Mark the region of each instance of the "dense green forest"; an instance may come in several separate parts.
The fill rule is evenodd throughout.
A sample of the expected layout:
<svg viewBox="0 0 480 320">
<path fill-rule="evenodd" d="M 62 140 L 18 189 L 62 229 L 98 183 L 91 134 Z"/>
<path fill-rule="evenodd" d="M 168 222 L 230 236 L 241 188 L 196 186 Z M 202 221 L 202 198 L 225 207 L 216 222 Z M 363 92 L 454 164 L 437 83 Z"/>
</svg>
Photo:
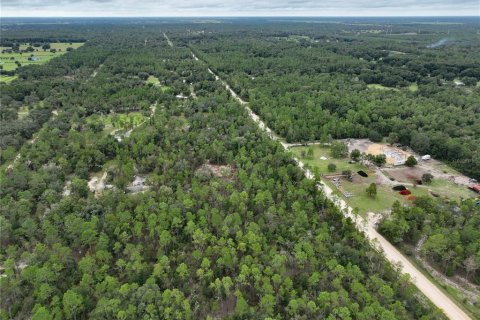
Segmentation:
<svg viewBox="0 0 480 320">
<path fill-rule="evenodd" d="M 245 27 L 243 34 L 236 28 L 220 30 L 212 26 L 212 33 L 189 34 L 192 49 L 229 83 L 274 130 L 289 142 L 298 142 L 319 140 L 328 141 L 332 138 L 362 138 L 406 145 L 421 154 L 429 154 L 443 160 L 473 178 L 480 179 L 480 59 L 476 52 L 480 50 L 477 33 L 478 23 L 442 26 L 401 24 L 386 25 L 360 24 L 346 26 L 324 25 L 320 28 L 309 26 L 286 28 L 271 25 L 263 29 Z M 439 270 L 448 276 L 461 275 L 476 284 L 480 282 L 480 239 L 477 231 L 480 227 L 478 200 L 463 201 L 459 204 L 421 198 L 411 207 L 394 206 L 391 217 L 385 217 L 380 226 L 380 231 L 394 244 L 416 245 L 422 238 L 425 242 L 420 253 Z"/>
<path fill-rule="evenodd" d="M 480 180 L 480 63 L 478 33 L 478 21 L 472 23 L 448 24 L 444 25 L 403 23 L 393 24 L 354 23 L 348 24 L 336 23 L 317 25 L 299 23 L 290 25 L 272 24 L 254 27 L 210 26 L 203 32 L 188 32 L 189 44 L 200 58 L 204 60 L 232 86 L 267 123 L 270 127 L 289 142 L 297 142 L 336 138 L 369 138 L 375 142 L 386 138 L 390 142 L 409 146 L 421 154 L 428 154 L 445 161 L 469 176 Z"/>
<path fill-rule="evenodd" d="M 300 319 L 444 319 L 443 315 L 435 308 L 370 245 L 366 239 L 316 187 L 316 181 L 306 179 L 290 155 L 258 129 L 242 107 L 229 96 L 201 62 L 194 61 L 186 44 L 190 39 L 178 40 L 188 26 L 162 24 L 145 26 L 101 23 L 59 27 L 22 24 L 3 31 L 4 40 L 24 42 L 45 37 L 49 42 L 70 33 L 88 40 L 84 46 L 40 66 L 20 68 L 19 79 L 1 86 L 2 154 L 0 201 L 0 259 L 1 319 L 196 319 L 213 318 L 249 319 L 253 318 Z M 98 119 L 138 111 L 144 120 L 119 139 Z M 110 187 L 100 192 L 90 192 L 89 185 L 93 178 L 104 174 Z M 141 192 L 127 192 L 137 177 L 146 177 L 146 188 Z M 167 30 L 179 46 L 170 48 L 161 33 Z M 159 78 L 158 86 L 145 81 L 151 76 Z M 21 118 L 18 113 L 26 108 L 29 114 Z"/>
<path fill-rule="evenodd" d="M 398 203 L 394 205 L 391 216 L 382 220 L 378 228 L 393 244 L 409 244 L 415 246 L 423 238 L 424 244 L 419 249 L 421 254 L 436 265 L 443 272 L 449 276 L 460 273 L 473 283 L 480 284 L 480 207 L 477 200 L 465 200 L 460 205 L 441 202 L 428 197 L 417 198 L 414 207 L 403 207 Z"/>
</svg>

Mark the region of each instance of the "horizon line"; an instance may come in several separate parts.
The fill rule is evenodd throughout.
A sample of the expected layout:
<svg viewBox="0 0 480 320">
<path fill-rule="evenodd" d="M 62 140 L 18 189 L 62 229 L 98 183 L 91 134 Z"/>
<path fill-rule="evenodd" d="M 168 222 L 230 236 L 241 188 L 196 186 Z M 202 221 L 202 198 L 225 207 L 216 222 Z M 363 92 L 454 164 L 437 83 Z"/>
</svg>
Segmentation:
<svg viewBox="0 0 480 320">
<path fill-rule="evenodd" d="M 411 18 L 451 18 L 464 17 L 479 18 L 480 23 L 480 15 L 342 15 L 271 15 L 212 15 L 184 16 L 180 15 L 176 16 L 137 16 L 133 15 L 131 16 L 0 16 L 0 18 L 5 19 L 38 18 L 351 18 L 376 18 L 380 17 L 405 18 L 413 17 Z"/>
</svg>

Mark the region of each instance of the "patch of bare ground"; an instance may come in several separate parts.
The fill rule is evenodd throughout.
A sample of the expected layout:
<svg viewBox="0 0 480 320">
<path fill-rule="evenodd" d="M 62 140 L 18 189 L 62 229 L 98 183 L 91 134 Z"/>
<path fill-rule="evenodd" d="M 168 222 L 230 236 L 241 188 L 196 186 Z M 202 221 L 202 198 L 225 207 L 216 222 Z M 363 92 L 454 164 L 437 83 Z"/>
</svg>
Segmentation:
<svg viewBox="0 0 480 320">
<path fill-rule="evenodd" d="M 429 173 L 433 175 L 435 179 L 440 179 L 452 182 L 458 185 L 467 187 L 473 183 L 472 179 L 450 168 L 442 162 L 432 158 L 429 160 L 421 160 L 422 156 L 405 146 L 400 148 L 389 146 L 386 144 L 378 144 L 374 143 L 368 139 L 345 139 L 344 142 L 346 142 L 350 152 L 355 149 L 365 153 L 371 153 L 377 148 L 384 146 L 402 152 L 405 150 L 406 154 L 410 154 L 418 159 L 418 163 L 414 169 L 421 170 L 421 174 L 413 170 L 403 173 L 399 172 L 406 169 L 402 167 L 385 168 L 381 170 L 386 173 L 387 173 L 400 182 L 407 182 L 412 179 L 405 179 L 405 175 L 414 175 L 418 177 L 415 179 L 420 179 L 423 173 Z M 399 179 L 398 179 L 393 175 L 398 175 Z"/>
<path fill-rule="evenodd" d="M 236 298 L 233 292 L 229 292 L 231 293 L 226 296 L 226 298 L 220 301 L 220 318 L 226 318 L 232 315 L 235 310 L 236 302 Z"/>
<path fill-rule="evenodd" d="M 467 186 L 472 185 L 472 179 L 456 171 L 446 167 L 443 163 L 434 159 L 427 161 L 421 161 L 416 165 L 432 174 L 435 178 L 450 181 L 458 185 Z"/>
<path fill-rule="evenodd" d="M 209 178 L 213 176 L 214 177 L 221 178 L 226 180 L 230 180 L 230 181 L 234 179 L 236 170 L 231 166 L 229 165 L 220 165 L 214 164 L 206 163 L 197 168 L 195 174 L 198 178 L 199 177 Z"/>
<path fill-rule="evenodd" d="M 68 182 L 67 180 L 63 189 L 62 195 L 65 196 L 69 196 L 71 193 L 71 182 L 69 179 Z"/>
<path fill-rule="evenodd" d="M 421 180 L 423 174 L 427 172 L 423 169 L 418 167 L 402 167 L 400 168 L 391 169 L 387 168 L 383 170 L 388 173 L 388 175 L 392 177 L 397 181 L 402 183 L 407 182 L 412 182 L 412 180 Z"/>
<path fill-rule="evenodd" d="M 147 180 L 147 178 L 143 176 L 137 175 L 136 174 L 132 183 L 128 185 L 126 189 L 127 193 L 132 193 L 132 194 L 144 192 L 150 189 L 150 186 L 146 184 Z"/>
<path fill-rule="evenodd" d="M 113 188 L 113 186 L 105 183 L 108 173 L 106 170 L 100 177 L 96 176 L 94 176 L 89 180 L 88 185 L 90 191 L 94 193 L 96 198 L 98 198 L 105 189 L 109 189 Z"/>
</svg>

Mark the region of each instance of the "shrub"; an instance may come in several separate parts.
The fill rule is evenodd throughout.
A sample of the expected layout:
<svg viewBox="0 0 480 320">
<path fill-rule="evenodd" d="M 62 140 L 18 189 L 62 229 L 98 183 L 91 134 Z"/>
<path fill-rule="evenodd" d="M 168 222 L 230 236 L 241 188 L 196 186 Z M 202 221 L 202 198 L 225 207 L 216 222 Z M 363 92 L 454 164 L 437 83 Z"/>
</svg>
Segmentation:
<svg viewBox="0 0 480 320">
<path fill-rule="evenodd" d="M 329 165 L 328 163 L 328 171 L 331 172 L 335 172 L 336 170 L 336 165 L 334 163 L 330 163 Z"/>
<path fill-rule="evenodd" d="M 353 161 L 359 161 L 361 154 L 361 153 L 358 149 L 354 149 L 351 153 L 350 156 Z"/>
<path fill-rule="evenodd" d="M 345 143 L 341 142 L 333 142 L 331 146 L 331 156 L 334 158 L 345 158 L 348 154 L 348 147 Z"/>
<path fill-rule="evenodd" d="M 428 184 L 430 184 L 433 180 L 434 176 L 433 175 L 429 173 L 424 173 L 426 174 L 423 174 L 421 179 L 423 183 Z"/>
<path fill-rule="evenodd" d="M 375 183 L 371 183 L 367 189 L 366 188 L 366 192 L 370 197 L 375 198 L 377 194 L 377 187 Z"/>
<path fill-rule="evenodd" d="M 384 165 L 385 163 L 386 165 L 386 156 L 383 154 L 379 154 L 381 155 L 376 155 L 373 160 L 376 165 L 380 167 Z"/>
<path fill-rule="evenodd" d="M 417 163 L 417 161 L 415 157 L 411 155 L 407 158 L 407 159 L 405 163 L 406 166 L 411 167 L 415 166 Z"/>
</svg>

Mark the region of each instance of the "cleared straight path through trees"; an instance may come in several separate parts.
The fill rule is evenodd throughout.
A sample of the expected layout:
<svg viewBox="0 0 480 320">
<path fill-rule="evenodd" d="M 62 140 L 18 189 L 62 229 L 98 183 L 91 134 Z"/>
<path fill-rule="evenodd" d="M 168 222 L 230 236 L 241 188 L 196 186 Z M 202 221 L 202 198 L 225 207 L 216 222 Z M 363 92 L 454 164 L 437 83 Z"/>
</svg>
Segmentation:
<svg viewBox="0 0 480 320">
<path fill-rule="evenodd" d="M 364 233 L 370 241 L 372 245 L 383 252 L 385 256 L 392 264 L 399 265 L 401 272 L 410 276 L 411 280 L 424 295 L 434 304 L 444 312 L 449 319 L 456 320 L 471 319 L 461 308 L 446 295 L 420 271 L 398 250 L 389 242 L 383 236 L 378 233 L 375 227 L 375 217 L 373 213 L 368 214 L 366 219 L 358 215 L 353 214 L 353 210 L 343 199 L 336 196 L 331 188 L 323 182 L 319 188 L 328 198 L 341 209 L 345 216 L 349 218 L 355 223 L 358 230 Z M 231 88 L 227 82 L 222 79 L 208 67 L 209 72 L 214 75 L 216 80 L 221 82 L 226 89 L 247 111 L 251 119 L 272 139 L 280 142 L 286 151 L 293 145 L 287 143 L 277 135 L 249 108 L 248 103 L 240 98 Z M 297 164 L 304 172 L 307 178 L 312 179 L 315 178 L 311 171 L 305 167 L 303 162 L 296 158 L 294 158 Z M 192 52 L 192 56 L 194 60 L 199 61 L 198 57 Z"/>
<path fill-rule="evenodd" d="M 169 38 L 164 31 L 163 35 L 167 41 L 168 45 L 171 47 L 173 47 L 173 44 Z"/>
</svg>

